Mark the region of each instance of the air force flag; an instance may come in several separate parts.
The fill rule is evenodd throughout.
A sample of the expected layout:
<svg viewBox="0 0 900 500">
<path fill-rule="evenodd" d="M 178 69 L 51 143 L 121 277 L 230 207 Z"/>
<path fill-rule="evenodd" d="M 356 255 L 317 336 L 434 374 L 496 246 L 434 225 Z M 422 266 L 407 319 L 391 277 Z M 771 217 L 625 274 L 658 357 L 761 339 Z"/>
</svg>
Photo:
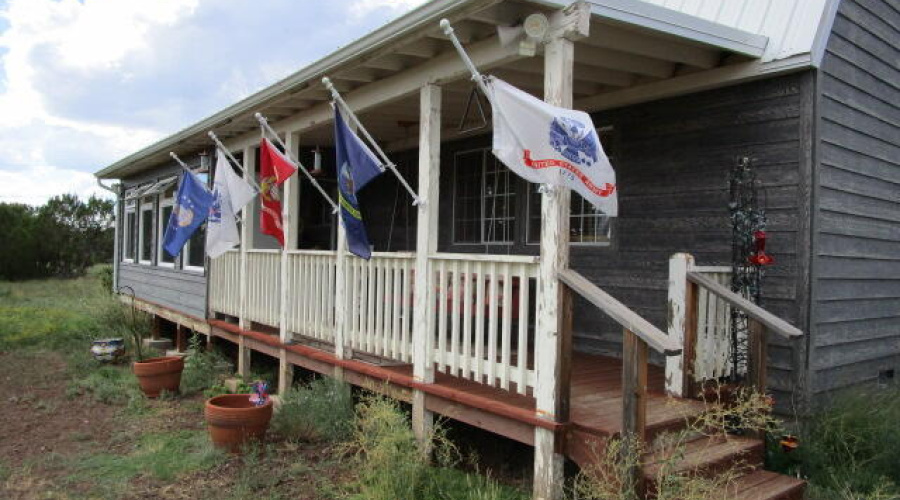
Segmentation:
<svg viewBox="0 0 900 500">
<path fill-rule="evenodd" d="M 340 113 L 335 106 L 335 139 L 337 174 L 339 193 L 340 212 L 346 231 L 349 252 L 367 260 L 371 257 L 371 250 L 357 199 L 357 193 L 369 182 L 383 172 L 381 164 L 369 149 L 349 128 Z"/>
<path fill-rule="evenodd" d="M 164 249 L 171 255 L 178 255 L 185 243 L 207 218 L 214 201 L 214 197 L 193 173 L 184 170 L 181 177 L 174 207 L 165 230 L 164 241 Z"/>
<path fill-rule="evenodd" d="M 552 106 L 493 76 L 487 81 L 492 94 L 494 130 L 493 135 L 493 154 L 516 174 L 533 183 L 542 183 L 570 188 L 608 216 L 617 216 L 617 190 L 615 173 L 603 149 L 596 131 L 589 115 L 583 112 Z"/>
</svg>

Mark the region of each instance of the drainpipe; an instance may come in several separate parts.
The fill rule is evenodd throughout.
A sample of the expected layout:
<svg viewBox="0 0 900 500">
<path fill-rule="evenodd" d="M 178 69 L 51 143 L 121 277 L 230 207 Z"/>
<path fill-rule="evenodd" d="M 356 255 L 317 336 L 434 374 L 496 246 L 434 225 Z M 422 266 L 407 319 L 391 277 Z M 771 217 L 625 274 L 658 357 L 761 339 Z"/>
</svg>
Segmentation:
<svg viewBox="0 0 900 500">
<path fill-rule="evenodd" d="M 119 211 L 122 207 L 121 200 L 120 201 L 121 195 L 120 189 L 104 185 L 99 177 L 96 179 L 97 185 L 103 189 L 112 193 L 116 196 L 116 202 L 114 206 L 114 241 L 113 264 L 112 289 L 114 293 L 117 289 L 119 265 L 119 260 L 118 256 L 119 252 L 119 221 L 120 223 Z"/>
</svg>

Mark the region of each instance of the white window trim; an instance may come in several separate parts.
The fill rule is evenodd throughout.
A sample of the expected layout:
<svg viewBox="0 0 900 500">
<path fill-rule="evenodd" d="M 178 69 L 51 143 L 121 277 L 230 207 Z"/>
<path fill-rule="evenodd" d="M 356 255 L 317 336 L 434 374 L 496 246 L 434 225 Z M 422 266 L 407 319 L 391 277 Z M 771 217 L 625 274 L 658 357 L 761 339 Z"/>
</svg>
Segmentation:
<svg viewBox="0 0 900 500">
<path fill-rule="evenodd" d="M 189 238 L 185 244 L 183 251 L 181 252 L 182 258 L 182 269 L 188 271 L 199 273 L 205 273 L 205 263 L 206 259 L 204 254 L 204 266 L 195 266 L 189 265 L 189 257 L 191 242 Z M 201 231 L 202 226 L 201 224 L 201 228 L 198 228 L 197 231 Z M 204 239 L 205 237 L 205 231 L 204 234 Z"/>
<path fill-rule="evenodd" d="M 137 204 L 135 200 L 128 200 L 125 202 L 125 206 L 122 229 L 123 227 L 122 252 L 122 262 L 131 263 L 135 263 L 137 259 L 137 251 L 136 247 L 133 259 L 128 257 L 129 250 L 135 245 L 134 239 L 130 237 L 131 233 L 131 229 L 128 218 L 129 214 L 134 214 L 134 225 L 139 222 L 137 215 Z"/>
<path fill-rule="evenodd" d="M 140 209 L 138 213 L 138 245 L 136 249 L 136 258 L 141 265 L 152 265 L 152 250 L 153 246 L 151 245 L 151 253 L 149 260 L 144 260 L 142 254 L 144 243 L 144 218 L 143 216 L 144 212 L 149 210 L 152 215 L 153 213 L 153 200 L 145 201 L 145 199 L 141 199 Z"/>
<path fill-rule="evenodd" d="M 159 208 L 157 214 L 157 266 L 174 269 L 178 260 L 179 256 L 174 256 L 172 262 L 165 262 L 161 259 L 165 253 L 163 247 L 164 241 L 163 236 L 169 220 L 163 218 L 163 211 L 165 207 L 174 207 L 174 197 L 164 197 L 164 193 L 160 195 Z"/>
</svg>

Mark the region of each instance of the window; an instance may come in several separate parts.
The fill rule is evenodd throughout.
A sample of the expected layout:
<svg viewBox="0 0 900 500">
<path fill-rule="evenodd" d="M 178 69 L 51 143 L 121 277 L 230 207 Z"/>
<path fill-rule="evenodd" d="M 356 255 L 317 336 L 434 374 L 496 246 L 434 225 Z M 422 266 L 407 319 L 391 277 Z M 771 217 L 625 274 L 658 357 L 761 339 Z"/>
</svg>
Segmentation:
<svg viewBox="0 0 900 500">
<path fill-rule="evenodd" d="M 154 211 L 152 198 L 146 198 L 142 200 L 140 212 L 140 224 L 139 235 L 138 256 L 140 264 L 152 264 L 153 235 L 154 231 L 153 222 Z"/>
<path fill-rule="evenodd" d="M 183 268 L 189 270 L 203 272 L 205 265 L 205 248 L 206 222 L 193 233 L 182 251 L 182 258 Z M 197 176 L 205 185 L 208 184 L 208 173 L 198 173 Z"/>
<path fill-rule="evenodd" d="M 157 249 L 158 261 L 158 265 L 164 267 L 170 267 L 174 268 L 176 257 L 169 254 L 164 248 L 164 235 L 169 222 L 170 217 L 173 211 L 175 188 L 171 186 L 160 195 L 159 215 L 157 227 L 158 241 Z"/>
<path fill-rule="evenodd" d="M 516 180 L 512 173 L 492 155 L 488 148 L 456 153 L 454 163 L 454 191 L 453 224 L 454 242 L 459 243 L 486 244 L 510 244 L 514 241 L 516 218 L 516 199 L 514 185 Z"/>
<path fill-rule="evenodd" d="M 577 193 L 572 191 L 570 209 L 570 243 L 575 244 L 606 245 L 610 244 L 610 218 L 598 210 Z M 528 243 L 537 245 L 540 241 L 541 221 L 541 196 L 538 185 L 531 184 L 529 188 L 528 203 Z M 598 134 L 611 163 L 615 164 L 615 158 L 612 150 L 613 142 L 611 138 L 613 131 L 612 127 L 603 127 L 598 129 Z"/>
<path fill-rule="evenodd" d="M 125 213 L 123 231 L 123 261 L 134 263 L 135 261 L 137 232 L 136 200 L 126 200 L 125 205 Z"/>
</svg>

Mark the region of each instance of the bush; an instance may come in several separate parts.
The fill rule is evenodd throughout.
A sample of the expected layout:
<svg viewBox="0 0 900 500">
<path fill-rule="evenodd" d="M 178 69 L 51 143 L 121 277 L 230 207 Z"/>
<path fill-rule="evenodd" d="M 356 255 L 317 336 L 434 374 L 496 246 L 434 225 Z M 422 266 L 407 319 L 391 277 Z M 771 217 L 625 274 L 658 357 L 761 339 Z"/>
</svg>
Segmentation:
<svg viewBox="0 0 900 500">
<path fill-rule="evenodd" d="M 290 389 L 283 397 L 280 409 L 274 416 L 271 425 L 273 431 L 291 441 L 330 441 L 335 442 L 345 440 L 350 437 L 353 428 L 354 408 L 350 385 L 328 377 L 322 377 L 305 386 Z"/>
<path fill-rule="evenodd" d="M 203 349 L 200 335 L 195 335 L 191 338 L 187 357 L 182 375 L 180 388 L 183 395 L 189 395 L 210 389 L 220 384 L 225 377 L 233 371 L 233 365 L 222 355 L 214 350 L 207 351 Z"/>
<path fill-rule="evenodd" d="M 892 388 L 879 390 L 861 391 L 841 395 L 825 410 L 814 415 L 802 426 L 800 434 L 800 447 L 794 453 L 798 471 L 820 490 L 820 498 L 839 498 L 843 499 L 866 498 L 900 498 L 900 389 Z"/>
</svg>

